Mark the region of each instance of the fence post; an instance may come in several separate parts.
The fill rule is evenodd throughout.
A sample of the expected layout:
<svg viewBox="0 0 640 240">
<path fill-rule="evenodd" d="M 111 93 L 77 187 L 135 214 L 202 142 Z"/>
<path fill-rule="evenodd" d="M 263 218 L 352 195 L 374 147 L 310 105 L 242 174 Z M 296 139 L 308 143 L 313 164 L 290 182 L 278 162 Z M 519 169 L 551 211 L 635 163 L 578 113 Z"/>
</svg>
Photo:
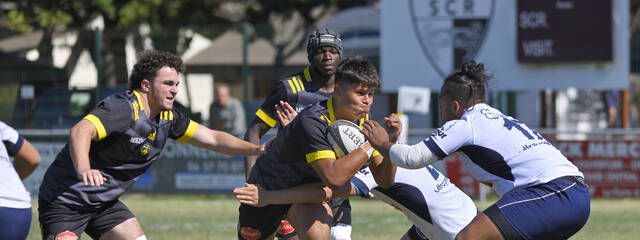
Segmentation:
<svg viewBox="0 0 640 240">
<path fill-rule="evenodd" d="M 96 103 L 101 100 L 101 88 L 103 75 L 102 58 L 102 33 L 101 29 L 97 28 L 94 28 L 94 45 L 95 49 L 94 54 L 94 61 L 97 72 L 97 82 L 95 90 L 95 95 Z"/>
</svg>

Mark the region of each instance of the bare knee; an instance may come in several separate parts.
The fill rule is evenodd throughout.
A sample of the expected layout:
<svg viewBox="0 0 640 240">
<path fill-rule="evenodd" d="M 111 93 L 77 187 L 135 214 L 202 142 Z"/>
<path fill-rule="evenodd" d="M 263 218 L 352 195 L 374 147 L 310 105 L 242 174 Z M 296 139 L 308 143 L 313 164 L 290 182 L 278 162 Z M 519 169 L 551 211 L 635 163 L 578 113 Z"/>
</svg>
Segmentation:
<svg viewBox="0 0 640 240">
<path fill-rule="evenodd" d="M 485 213 L 480 213 L 465 227 L 456 235 L 456 240 L 467 239 L 475 239 L 500 240 L 504 239 L 502 235 L 494 224 Z"/>
<path fill-rule="evenodd" d="M 139 223 L 135 217 L 129 219 L 117 225 L 110 230 L 105 233 L 101 236 L 100 235 L 100 240 L 104 240 L 111 239 L 117 240 L 140 239 L 142 240 L 146 238 L 142 229 Z"/>
</svg>

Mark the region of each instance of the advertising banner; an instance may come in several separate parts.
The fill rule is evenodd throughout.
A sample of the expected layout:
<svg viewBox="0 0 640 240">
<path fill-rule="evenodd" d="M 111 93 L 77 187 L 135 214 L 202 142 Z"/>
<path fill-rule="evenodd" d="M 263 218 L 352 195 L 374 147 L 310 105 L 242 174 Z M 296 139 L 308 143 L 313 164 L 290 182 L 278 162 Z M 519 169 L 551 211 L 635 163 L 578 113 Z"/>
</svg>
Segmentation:
<svg viewBox="0 0 640 240">
<path fill-rule="evenodd" d="M 640 197 L 640 140 L 627 141 L 619 140 L 599 140 L 597 141 L 554 141 L 554 145 L 571 161 L 584 173 L 586 182 L 589 186 L 592 196 L 597 197 L 611 198 L 628 197 Z"/>
</svg>

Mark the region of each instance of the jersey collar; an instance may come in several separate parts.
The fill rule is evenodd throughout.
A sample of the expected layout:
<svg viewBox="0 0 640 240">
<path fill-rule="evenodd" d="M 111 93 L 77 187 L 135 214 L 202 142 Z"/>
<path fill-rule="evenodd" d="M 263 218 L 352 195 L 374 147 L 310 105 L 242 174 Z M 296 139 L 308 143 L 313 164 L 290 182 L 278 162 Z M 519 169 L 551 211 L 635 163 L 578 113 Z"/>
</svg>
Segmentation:
<svg viewBox="0 0 640 240">
<path fill-rule="evenodd" d="M 327 105 L 329 117 L 331 122 L 334 122 L 336 120 L 333 107 L 333 97 L 330 97 L 327 101 Z"/>
<path fill-rule="evenodd" d="M 304 70 L 303 72 L 306 82 L 312 82 L 311 76 L 310 73 L 310 66 L 307 66 Z"/>
<path fill-rule="evenodd" d="M 144 108 L 143 104 L 142 99 L 138 91 L 137 90 L 133 90 L 133 92 L 137 99 L 140 110 L 144 110 Z"/>
</svg>

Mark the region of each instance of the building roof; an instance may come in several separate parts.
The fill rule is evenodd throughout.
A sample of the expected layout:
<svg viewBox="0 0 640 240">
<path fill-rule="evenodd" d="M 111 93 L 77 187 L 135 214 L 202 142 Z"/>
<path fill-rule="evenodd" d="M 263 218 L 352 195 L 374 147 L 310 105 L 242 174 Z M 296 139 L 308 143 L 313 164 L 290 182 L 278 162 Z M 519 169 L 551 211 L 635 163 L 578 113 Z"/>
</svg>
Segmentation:
<svg viewBox="0 0 640 240">
<path fill-rule="evenodd" d="M 236 31 L 227 31 L 212 42 L 211 46 L 192 57 L 186 63 L 187 66 L 242 66 L 242 34 Z M 264 39 L 259 39 L 250 43 L 248 47 L 248 62 L 250 66 L 273 66 L 276 52 L 274 48 Z M 308 63 L 306 51 L 303 48 L 295 52 L 292 56 L 285 61 L 285 65 L 307 65 Z"/>
</svg>

